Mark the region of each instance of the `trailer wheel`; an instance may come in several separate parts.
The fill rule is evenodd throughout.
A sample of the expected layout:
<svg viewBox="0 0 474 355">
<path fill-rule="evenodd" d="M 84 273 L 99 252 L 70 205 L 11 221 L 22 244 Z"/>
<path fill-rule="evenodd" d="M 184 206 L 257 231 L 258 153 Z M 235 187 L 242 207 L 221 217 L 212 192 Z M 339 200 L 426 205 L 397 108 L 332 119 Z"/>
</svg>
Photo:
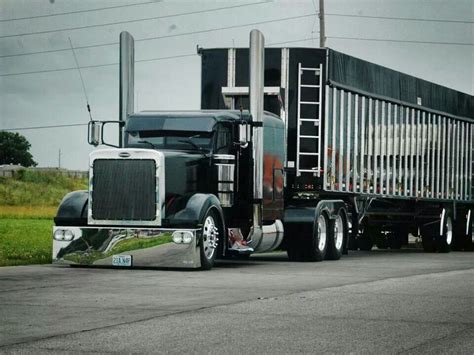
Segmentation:
<svg viewBox="0 0 474 355">
<path fill-rule="evenodd" d="M 308 261 L 321 261 L 325 258 L 327 251 L 328 246 L 329 226 L 328 219 L 325 213 L 321 213 L 314 224 L 313 227 L 309 248 L 306 250 L 306 254 L 304 259 Z"/>
<path fill-rule="evenodd" d="M 201 234 L 200 249 L 201 269 L 208 270 L 212 268 L 214 264 L 218 251 L 218 246 L 219 238 L 223 238 L 222 226 L 219 215 L 211 208 L 206 214 L 203 220 L 203 224 Z"/>
<path fill-rule="evenodd" d="M 326 259 L 331 260 L 339 260 L 342 255 L 344 242 L 347 237 L 347 225 L 344 218 L 342 211 L 339 211 L 335 219 L 331 220 L 329 224 L 329 228 L 328 243 L 327 250 Z"/>
<path fill-rule="evenodd" d="M 453 225 L 451 217 L 448 213 L 443 222 L 444 222 L 442 235 L 439 236 L 436 241 L 436 249 L 439 251 L 443 253 L 447 253 L 450 251 L 453 239 Z"/>
<path fill-rule="evenodd" d="M 472 210 L 468 210 L 467 212 L 463 212 L 467 214 L 459 218 L 454 222 L 454 230 L 453 241 L 451 247 L 452 250 L 464 250 L 466 251 L 473 250 L 473 219 Z"/>
</svg>

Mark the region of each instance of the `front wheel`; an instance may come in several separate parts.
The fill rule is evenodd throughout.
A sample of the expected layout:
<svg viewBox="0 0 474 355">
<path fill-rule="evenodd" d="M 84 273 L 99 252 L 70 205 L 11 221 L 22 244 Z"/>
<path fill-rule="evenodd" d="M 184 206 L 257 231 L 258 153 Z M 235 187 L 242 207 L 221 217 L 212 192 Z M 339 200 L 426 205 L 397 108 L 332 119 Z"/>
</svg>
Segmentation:
<svg viewBox="0 0 474 355">
<path fill-rule="evenodd" d="M 208 270 L 212 268 L 214 264 L 218 251 L 218 246 L 219 238 L 223 238 L 222 226 L 219 215 L 213 210 L 209 210 L 206 214 L 203 220 L 203 224 L 201 233 L 200 250 L 201 269 Z"/>
</svg>

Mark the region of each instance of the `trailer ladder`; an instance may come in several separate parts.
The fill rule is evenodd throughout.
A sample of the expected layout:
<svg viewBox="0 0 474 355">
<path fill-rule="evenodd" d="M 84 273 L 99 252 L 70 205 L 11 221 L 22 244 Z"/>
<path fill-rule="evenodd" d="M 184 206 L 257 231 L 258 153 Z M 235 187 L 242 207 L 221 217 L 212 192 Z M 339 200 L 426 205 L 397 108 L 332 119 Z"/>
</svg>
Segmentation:
<svg viewBox="0 0 474 355">
<path fill-rule="evenodd" d="M 299 176 L 303 173 L 310 173 L 317 177 L 321 177 L 321 148 L 321 114 L 322 110 L 321 106 L 322 98 L 322 64 L 317 68 L 313 68 L 303 67 L 300 62 L 298 65 L 298 84 L 297 107 L 297 145 L 296 168 L 296 175 Z"/>
</svg>

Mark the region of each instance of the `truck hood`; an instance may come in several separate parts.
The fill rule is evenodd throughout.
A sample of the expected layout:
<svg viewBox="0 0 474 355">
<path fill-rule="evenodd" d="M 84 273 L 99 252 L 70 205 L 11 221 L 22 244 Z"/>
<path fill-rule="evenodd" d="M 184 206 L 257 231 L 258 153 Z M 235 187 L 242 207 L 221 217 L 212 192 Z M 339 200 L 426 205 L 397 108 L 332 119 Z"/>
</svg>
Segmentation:
<svg viewBox="0 0 474 355">
<path fill-rule="evenodd" d="M 165 158 L 165 201 L 167 214 L 178 208 L 177 203 L 184 198 L 186 200 L 193 194 L 197 192 L 210 192 L 210 187 L 209 179 L 211 179 L 209 166 L 210 162 L 210 157 L 198 152 L 179 151 L 165 150 L 161 150 Z"/>
</svg>

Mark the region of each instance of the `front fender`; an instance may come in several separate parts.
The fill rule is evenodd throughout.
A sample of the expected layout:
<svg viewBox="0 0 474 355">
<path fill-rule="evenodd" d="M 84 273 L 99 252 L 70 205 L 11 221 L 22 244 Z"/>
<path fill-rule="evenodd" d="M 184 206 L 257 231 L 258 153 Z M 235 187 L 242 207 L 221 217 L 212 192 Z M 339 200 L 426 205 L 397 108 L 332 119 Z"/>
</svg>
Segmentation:
<svg viewBox="0 0 474 355">
<path fill-rule="evenodd" d="M 215 195 L 211 194 L 206 194 L 198 193 L 191 196 L 188 200 L 185 207 L 179 211 L 172 215 L 167 218 L 167 222 L 171 225 L 181 225 L 196 226 L 202 223 L 204 217 L 208 210 L 212 207 L 216 209 L 217 213 L 219 213 L 222 222 L 224 222 L 223 213 L 220 203 L 219 199 Z"/>
<path fill-rule="evenodd" d="M 87 190 L 80 190 L 68 193 L 62 200 L 60 204 L 55 218 L 54 219 L 56 226 L 78 226 L 87 225 L 87 207 L 88 199 L 89 195 Z"/>
</svg>

